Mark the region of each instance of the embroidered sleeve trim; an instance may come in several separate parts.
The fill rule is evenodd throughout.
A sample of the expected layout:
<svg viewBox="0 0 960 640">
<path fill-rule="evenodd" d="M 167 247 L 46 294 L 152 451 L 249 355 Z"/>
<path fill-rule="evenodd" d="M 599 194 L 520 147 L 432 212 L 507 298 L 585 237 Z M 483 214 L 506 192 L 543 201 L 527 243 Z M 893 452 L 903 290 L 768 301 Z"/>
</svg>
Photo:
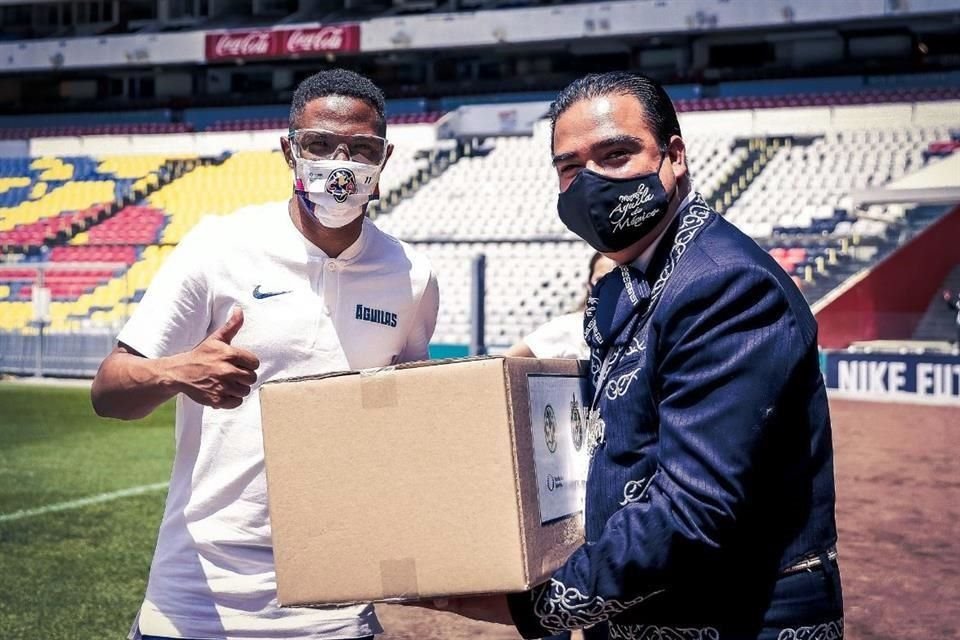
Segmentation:
<svg viewBox="0 0 960 640">
<path fill-rule="evenodd" d="M 815 625 L 781 629 L 776 640 L 843 640 L 844 634 L 844 619 L 839 619 Z"/>
<path fill-rule="evenodd" d="M 714 627 L 683 627 L 648 625 L 609 625 L 609 639 L 614 640 L 720 640 L 719 630 Z"/>
<path fill-rule="evenodd" d="M 564 630 L 587 627 L 606 620 L 664 591 L 660 590 L 642 595 L 630 601 L 623 601 L 586 596 L 574 587 L 569 587 L 553 578 L 549 584 L 534 593 L 535 600 L 533 610 L 541 626 L 551 633 L 559 633 Z"/>
</svg>

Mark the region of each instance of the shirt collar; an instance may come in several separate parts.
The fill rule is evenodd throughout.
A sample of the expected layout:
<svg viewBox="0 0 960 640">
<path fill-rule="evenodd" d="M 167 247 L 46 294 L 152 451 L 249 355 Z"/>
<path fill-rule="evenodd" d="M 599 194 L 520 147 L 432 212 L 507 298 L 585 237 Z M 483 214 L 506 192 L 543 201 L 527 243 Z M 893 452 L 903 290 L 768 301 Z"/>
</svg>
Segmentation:
<svg viewBox="0 0 960 640">
<path fill-rule="evenodd" d="M 291 226 L 305 248 L 308 259 L 313 261 L 334 259 L 344 263 L 349 263 L 355 261 L 361 254 L 370 235 L 369 227 L 373 224 L 364 213 L 364 217 L 360 233 L 357 239 L 340 253 L 336 258 L 332 258 L 306 238 L 291 222 Z"/>
<path fill-rule="evenodd" d="M 662 239 L 671 226 L 668 222 L 652 243 L 645 249 L 643 253 L 629 264 L 642 272 L 646 271 L 652 259 L 654 254 Z M 687 196 L 681 202 L 669 219 L 671 223 L 676 216 L 688 206 L 696 196 L 696 192 L 691 188 Z"/>
<path fill-rule="evenodd" d="M 360 234 L 354 243 L 353 243 L 341 252 L 337 259 L 344 262 L 351 262 L 358 258 L 366 245 L 366 241 L 370 234 L 369 228 L 373 224 L 364 212 Z"/>
</svg>

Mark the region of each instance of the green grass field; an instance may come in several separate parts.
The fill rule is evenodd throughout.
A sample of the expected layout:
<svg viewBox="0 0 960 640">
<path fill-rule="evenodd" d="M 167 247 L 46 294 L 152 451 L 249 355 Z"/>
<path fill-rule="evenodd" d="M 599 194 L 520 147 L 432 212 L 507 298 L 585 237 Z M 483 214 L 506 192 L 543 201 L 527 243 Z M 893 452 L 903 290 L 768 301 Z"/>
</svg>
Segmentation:
<svg viewBox="0 0 960 640">
<path fill-rule="evenodd" d="M 42 508 L 167 481 L 173 453 L 173 404 L 165 405 L 144 421 L 126 423 L 98 418 L 91 409 L 87 389 L 40 387 L 0 382 L 0 640 L 119 639 L 125 636 L 142 597 L 165 495 L 162 489 L 91 504 L 73 505 L 58 511 L 36 513 Z"/>
</svg>

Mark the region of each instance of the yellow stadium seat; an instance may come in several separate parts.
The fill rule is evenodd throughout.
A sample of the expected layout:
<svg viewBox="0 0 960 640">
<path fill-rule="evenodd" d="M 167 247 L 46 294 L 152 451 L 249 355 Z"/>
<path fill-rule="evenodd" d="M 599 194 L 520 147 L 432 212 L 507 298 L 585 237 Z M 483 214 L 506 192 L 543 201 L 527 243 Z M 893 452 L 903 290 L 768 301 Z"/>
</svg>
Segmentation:
<svg viewBox="0 0 960 640">
<path fill-rule="evenodd" d="M 37 182 L 31 190 L 29 196 L 30 200 L 36 200 L 42 197 L 46 194 L 48 190 L 48 186 L 46 182 Z"/>
<path fill-rule="evenodd" d="M 141 154 L 139 155 L 115 156 L 101 158 L 97 171 L 102 174 L 112 174 L 116 177 L 124 179 L 141 178 L 157 172 L 167 161 L 177 159 L 196 159 L 196 154 Z"/>
<path fill-rule="evenodd" d="M 5 178 L 0 178 L 0 193 L 4 193 L 13 188 L 20 188 L 29 186 L 31 182 L 30 177 L 7 177 Z"/>
<path fill-rule="evenodd" d="M 84 181 L 82 182 L 69 182 L 47 193 L 38 199 L 26 201 L 15 207 L 0 208 L 0 231 L 12 229 L 15 225 L 33 223 L 43 218 L 56 216 L 65 211 L 69 211 L 85 209 L 95 204 L 110 202 L 114 200 L 115 183 L 111 181 Z"/>
<path fill-rule="evenodd" d="M 163 234 L 163 242 L 176 244 L 204 215 L 222 215 L 230 213 L 244 206 L 282 200 L 289 197 L 292 177 L 280 151 L 248 151 L 236 153 L 220 165 L 209 165 L 199 167 L 153 193 L 149 199 L 151 205 L 165 210 L 171 218 Z"/>
<path fill-rule="evenodd" d="M 290 194 L 292 176 L 281 154 L 277 152 L 248 151 L 236 153 L 221 164 L 199 166 L 152 193 L 147 200 L 148 204 L 166 212 L 169 217 L 160 245 L 150 245 L 144 249 L 139 260 L 121 276 L 113 278 L 73 301 L 60 301 L 51 303 L 51 329 L 56 330 L 75 330 L 94 325 L 118 327 L 132 314 L 138 304 L 122 302 L 146 288 L 176 244 L 205 215 L 226 215 L 244 206 L 286 200 Z M 112 180 L 69 183 L 20 206 L 0 210 L 0 230 L 58 214 L 63 211 L 84 209 L 94 204 L 114 201 L 114 184 Z M 102 158 L 97 172 L 127 179 L 136 179 L 133 190 L 142 190 L 160 184 L 156 172 L 170 156 L 146 155 Z M 32 314 L 31 302 L 1 302 L 0 307 L 0 328 L 25 330 Z M 31 166 L 51 176 L 72 172 L 72 166 L 55 158 L 38 158 Z M 12 178 L 0 183 L 0 191 L 18 186 L 29 186 L 29 179 Z M 89 234 L 83 232 L 71 239 L 71 244 L 85 244 Z"/>
<path fill-rule="evenodd" d="M 44 157 L 34 160 L 31 164 L 31 168 L 36 170 L 41 169 L 45 169 L 39 176 L 39 180 L 69 180 L 73 178 L 74 168 L 72 164 L 64 162 L 58 158 L 50 157 Z"/>
</svg>

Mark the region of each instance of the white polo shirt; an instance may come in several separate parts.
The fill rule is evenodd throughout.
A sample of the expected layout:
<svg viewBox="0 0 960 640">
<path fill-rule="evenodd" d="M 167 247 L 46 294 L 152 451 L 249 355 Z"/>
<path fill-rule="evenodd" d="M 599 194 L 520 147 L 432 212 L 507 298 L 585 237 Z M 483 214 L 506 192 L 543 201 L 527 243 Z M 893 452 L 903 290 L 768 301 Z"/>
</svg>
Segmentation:
<svg viewBox="0 0 960 640">
<path fill-rule="evenodd" d="M 151 358 L 186 352 L 226 322 L 234 305 L 243 307 L 245 321 L 232 345 L 252 351 L 261 361 L 256 386 L 238 409 L 216 411 L 179 395 L 176 416 L 176 451 L 169 491 L 144 601 L 130 637 L 138 637 L 137 626 L 144 634 L 188 638 L 353 638 L 381 632 L 372 604 L 324 609 L 281 609 L 277 605 L 265 479 L 258 387 L 276 378 L 389 365 L 401 361 L 426 359 L 438 309 L 437 283 L 426 258 L 365 220 L 359 240 L 333 260 L 300 234 L 289 218 L 286 202 L 248 208 L 226 217 L 204 219 L 187 236 L 165 262 L 117 340 Z"/>
</svg>

